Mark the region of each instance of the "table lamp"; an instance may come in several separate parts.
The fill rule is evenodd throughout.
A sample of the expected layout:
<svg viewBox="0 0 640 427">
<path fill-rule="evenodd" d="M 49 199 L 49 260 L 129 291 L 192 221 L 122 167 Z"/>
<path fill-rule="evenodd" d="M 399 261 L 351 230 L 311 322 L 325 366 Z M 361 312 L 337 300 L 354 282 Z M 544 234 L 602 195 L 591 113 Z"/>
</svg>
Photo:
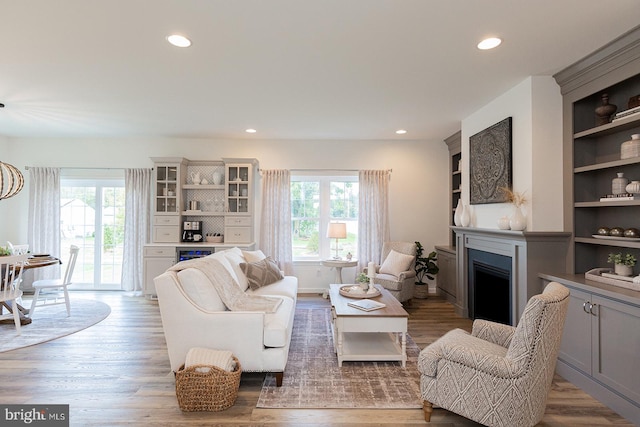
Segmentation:
<svg viewBox="0 0 640 427">
<path fill-rule="evenodd" d="M 329 223 L 327 231 L 327 237 L 336 239 L 336 254 L 333 259 L 342 259 L 338 255 L 338 239 L 343 239 L 347 237 L 346 223 L 334 222 L 336 223 Z"/>
</svg>

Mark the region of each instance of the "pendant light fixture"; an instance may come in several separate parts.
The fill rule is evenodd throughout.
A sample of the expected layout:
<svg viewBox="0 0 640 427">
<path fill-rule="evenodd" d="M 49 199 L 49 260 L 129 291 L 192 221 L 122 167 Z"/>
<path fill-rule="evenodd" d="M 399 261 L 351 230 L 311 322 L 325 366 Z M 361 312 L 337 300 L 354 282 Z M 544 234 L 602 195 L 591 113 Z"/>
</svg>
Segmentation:
<svg viewBox="0 0 640 427">
<path fill-rule="evenodd" d="M 0 161 L 0 200 L 9 198 L 19 193 L 24 185 L 24 178 L 21 172 L 14 166 Z"/>
</svg>

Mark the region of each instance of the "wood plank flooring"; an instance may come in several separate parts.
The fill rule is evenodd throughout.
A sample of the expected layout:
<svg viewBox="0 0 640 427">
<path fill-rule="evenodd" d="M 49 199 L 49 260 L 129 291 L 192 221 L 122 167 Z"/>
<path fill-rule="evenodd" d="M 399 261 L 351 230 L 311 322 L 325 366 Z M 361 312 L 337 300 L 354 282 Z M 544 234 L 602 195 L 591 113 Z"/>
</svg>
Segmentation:
<svg viewBox="0 0 640 427">
<path fill-rule="evenodd" d="M 176 400 L 173 375 L 170 371 L 168 357 L 157 302 L 128 296 L 115 292 L 76 292 L 71 297 L 100 299 L 112 307 L 112 314 L 101 323 L 78 333 L 46 343 L 0 354 L 0 402 L 7 404 L 69 404 L 71 426 L 196 426 L 200 425 L 267 426 L 425 426 L 422 410 L 335 410 L 331 409 L 307 410 L 261 409 L 255 407 L 261 388 L 264 374 L 243 374 L 237 403 L 231 408 L 219 413 L 181 413 Z M 627 421 L 563 379 L 556 376 L 541 426 L 632 426 Z M 407 310 L 410 314 L 409 333 L 421 348 L 456 326 L 470 331 L 471 322 L 455 315 L 452 306 L 438 296 L 431 296 L 425 300 L 414 300 Z M 432 418 L 431 427 L 473 426 L 477 424 L 441 409 L 435 409 Z M 320 296 L 308 295 L 299 297 L 299 303 L 311 306 L 330 304 Z"/>
</svg>

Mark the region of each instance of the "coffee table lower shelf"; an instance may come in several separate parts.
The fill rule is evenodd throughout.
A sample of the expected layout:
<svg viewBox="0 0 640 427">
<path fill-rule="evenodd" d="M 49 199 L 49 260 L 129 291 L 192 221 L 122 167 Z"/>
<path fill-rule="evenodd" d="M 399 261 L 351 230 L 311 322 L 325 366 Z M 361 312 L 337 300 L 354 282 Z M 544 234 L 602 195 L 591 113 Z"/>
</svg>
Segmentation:
<svg viewBox="0 0 640 427">
<path fill-rule="evenodd" d="M 337 335 L 334 349 L 338 357 L 339 367 L 345 361 L 401 361 L 404 368 L 406 361 L 406 339 L 404 333 L 378 333 L 344 332 L 341 337 Z"/>
</svg>

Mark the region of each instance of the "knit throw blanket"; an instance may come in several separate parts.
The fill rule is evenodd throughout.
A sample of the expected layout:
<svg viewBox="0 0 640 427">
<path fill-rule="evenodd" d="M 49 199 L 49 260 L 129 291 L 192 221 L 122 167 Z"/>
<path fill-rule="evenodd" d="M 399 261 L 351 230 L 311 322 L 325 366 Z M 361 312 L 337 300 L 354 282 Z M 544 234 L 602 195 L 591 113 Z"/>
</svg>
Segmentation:
<svg viewBox="0 0 640 427">
<path fill-rule="evenodd" d="M 212 259 L 197 258 L 189 260 L 182 261 L 169 268 L 168 270 L 177 272 L 189 268 L 194 268 L 199 270 L 210 280 L 225 306 L 231 311 L 250 311 L 275 312 L 282 302 L 281 298 L 256 295 L 249 295 L 242 291 L 236 281 L 222 264 L 218 260 Z"/>
</svg>

